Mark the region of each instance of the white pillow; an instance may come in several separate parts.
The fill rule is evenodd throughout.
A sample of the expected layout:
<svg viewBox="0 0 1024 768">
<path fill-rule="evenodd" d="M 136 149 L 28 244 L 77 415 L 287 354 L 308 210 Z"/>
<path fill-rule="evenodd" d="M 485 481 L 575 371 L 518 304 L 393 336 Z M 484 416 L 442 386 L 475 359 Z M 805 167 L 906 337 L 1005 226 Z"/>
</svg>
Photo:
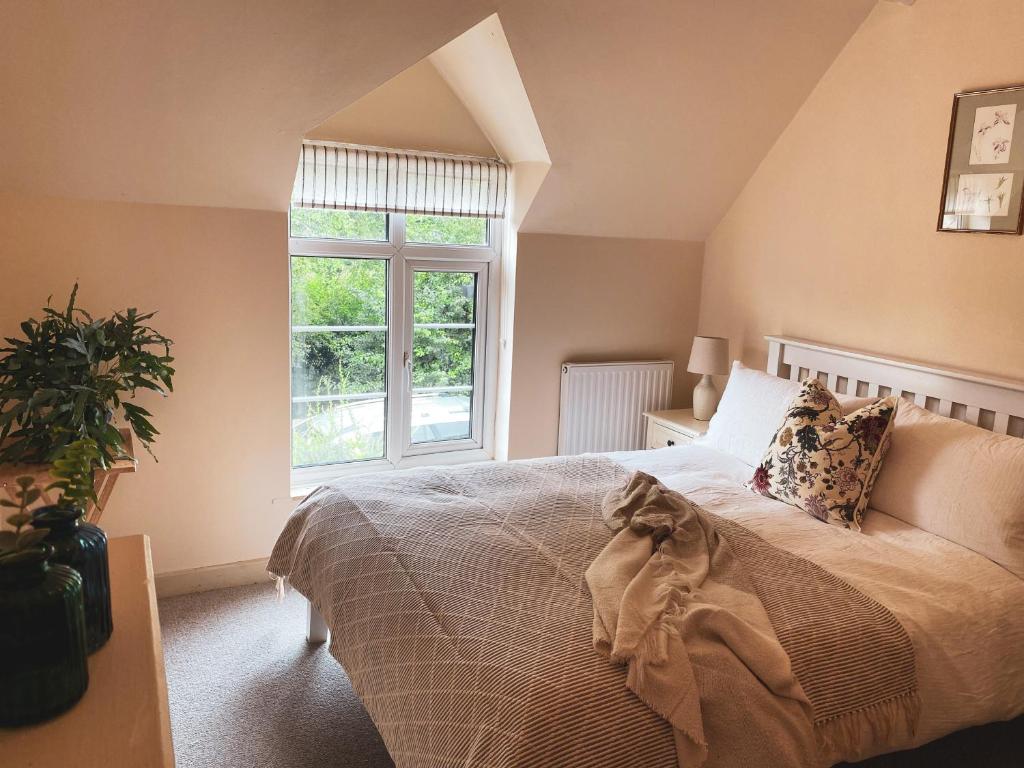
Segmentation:
<svg viewBox="0 0 1024 768">
<path fill-rule="evenodd" d="M 1024 440 L 994 433 L 959 421 L 934 414 L 907 401 L 902 401 L 895 418 L 890 447 L 871 496 L 871 507 L 979 553 L 1024 579 Z"/>
<path fill-rule="evenodd" d="M 800 390 L 800 383 L 780 378 L 758 370 L 750 369 L 735 360 L 717 411 L 710 421 L 707 433 L 695 442 L 731 455 L 752 467 L 759 464 L 784 419 L 791 402 Z"/>
</svg>

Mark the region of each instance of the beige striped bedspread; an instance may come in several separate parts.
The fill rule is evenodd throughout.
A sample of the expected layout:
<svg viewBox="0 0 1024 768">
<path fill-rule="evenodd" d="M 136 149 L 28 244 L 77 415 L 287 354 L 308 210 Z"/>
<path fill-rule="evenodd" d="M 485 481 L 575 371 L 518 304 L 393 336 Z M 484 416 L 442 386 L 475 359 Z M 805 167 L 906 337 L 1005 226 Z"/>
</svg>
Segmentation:
<svg viewBox="0 0 1024 768">
<path fill-rule="evenodd" d="M 276 544 L 268 567 L 312 601 L 332 629 L 330 651 L 343 664 L 398 767 L 624 766 L 671 768 L 679 764 L 674 727 L 627 688 L 627 670 L 594 651 L 593 639 L 594 608 L 583 574 L 614 537 L 600 516 L 603 497 L 626 480 L 628 472 L 605 457 L 587 456 L 421 470 L 359 477 L 318 489 L 299 505 Z M 720 735 L 710 728 L 707 766 L 735 765 L 734 740 L 760 738 L 752 729 Z M 742 722 L 746 700 L 721 695 L 711 698 L 702 713 L 703 721 Z M 789 635 L 779 632 L 781 644 L 812 630 L 803 614 Z M 760 558 L 765 569 L 775 568 L 770 558 Z M 766 605 L 780 596 L 764 595 Z M 819 765 L 832 757 L 816 756 Z"/>
<path fill-rule="evenodd" d="M 615 662 L 628 666 L 627 686 L 674 726 L 680 766 L 721 765 L 793 766 L 827 764 L 868 753 L 880 745 L 902 743 L 913 737 L 920 710 L 914 652 L 909 636 L 890 611 L 819 566 L 772 545 L 739 524 L 707 512 L 641 470 L 604 500 L 603 517 L 618 532 L 585 573 L 595 606 L 594 646 Z"/>
</svg>

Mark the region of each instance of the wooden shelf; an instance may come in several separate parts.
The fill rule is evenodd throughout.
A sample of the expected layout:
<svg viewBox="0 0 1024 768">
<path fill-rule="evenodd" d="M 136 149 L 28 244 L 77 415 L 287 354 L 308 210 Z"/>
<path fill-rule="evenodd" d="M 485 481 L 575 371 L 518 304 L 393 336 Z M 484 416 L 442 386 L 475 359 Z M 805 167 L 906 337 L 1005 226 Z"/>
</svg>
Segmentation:
<svg viewBox="0 0 1024 768">
<path fill-rule="evenodd" d="M 0 763 L 11 768 L 55 768 L 62 765 L 78 768 L 173 768 L 174 764 L 166 683 L 149 542 L 148 537 L 139 535 L 110 539 L 110 571 L 114 631 L 108 643 L 89 658 L 89 687 L 82 699 L 67 712 L 45 723 L 16 729 L 0 729 Z"/>
<path fill-rule="evenodd" d="M 95 524 L 99 521 L 119 476 L 137 471 L 135 459 L 126 459 L 114 463 L 109 469 L 96 472 L 95 482 L 99 505 L 90 503 L 86 512 L 86 521 Z M 53 482 L 50 472 L 50 465 L 28 464 L 0 464 L 0 490 L 13 500 L 17 487 L 14 479 L 26 475 L 32 475 L 41 489 Z M 130 430 L 122 429 L 121 432 L 125 439 L 124 448 L 129 455 L 134 455 L 133 439 Z M 54 503 L 56 496 L 54 492 L 44 491 L 41 498 L 32 508 Z"/>
</svg>

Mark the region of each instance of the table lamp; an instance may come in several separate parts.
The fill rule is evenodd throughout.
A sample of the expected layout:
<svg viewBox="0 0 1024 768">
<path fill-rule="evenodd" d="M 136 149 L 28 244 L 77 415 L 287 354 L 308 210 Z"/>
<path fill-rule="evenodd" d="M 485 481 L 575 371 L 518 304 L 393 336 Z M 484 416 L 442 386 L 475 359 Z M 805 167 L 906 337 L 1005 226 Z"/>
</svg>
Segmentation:
<svg viewBox="0 0 1024 768">
<path fill-rule="evenodd" d="M 687 369 L 691 373 L 703 374 L 694 390 L 693 397 L 693 413 L 695 419 L 703 421 L 710 420 L 716 409 L 721 396 L 714 384 L 711 375 L 724 375 L 729 372 L 728 341 L 725 337 L 695 336 Z"/>
</svg>

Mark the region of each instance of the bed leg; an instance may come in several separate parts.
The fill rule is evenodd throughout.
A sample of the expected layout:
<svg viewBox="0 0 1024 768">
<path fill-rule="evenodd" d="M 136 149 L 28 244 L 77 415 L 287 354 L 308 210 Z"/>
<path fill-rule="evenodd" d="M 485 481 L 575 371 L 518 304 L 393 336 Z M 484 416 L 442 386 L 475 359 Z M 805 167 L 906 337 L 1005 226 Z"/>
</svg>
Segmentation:
<svg viewBox="0 0 1024 768">
<path fill-rule="evenodd" d="M 312 603 L 307 601 L 307 642 L 311 644 L 321 644 L 327 641 L 329 636 L 329 631 L 328 626 L 319 612 Z"/>
</svg>

